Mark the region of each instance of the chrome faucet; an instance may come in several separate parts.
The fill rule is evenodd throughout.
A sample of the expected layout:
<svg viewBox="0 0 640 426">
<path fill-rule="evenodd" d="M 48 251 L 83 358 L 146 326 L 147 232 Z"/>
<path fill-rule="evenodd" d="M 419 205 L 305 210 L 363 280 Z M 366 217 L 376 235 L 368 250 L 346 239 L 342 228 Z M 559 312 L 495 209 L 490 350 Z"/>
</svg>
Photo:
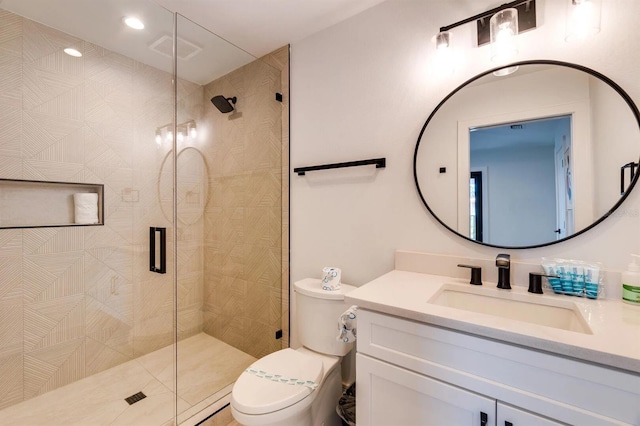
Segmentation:
<svg viewBox="0 0 640 426">
<path fill-rule="evenodd" d="M 510 254 L 498 254 L 496 258 L 496 265 L 498 268 L 498 281 L 497 288 L 504 289 L 511 289 L 510 280 Z"/>
</svg>

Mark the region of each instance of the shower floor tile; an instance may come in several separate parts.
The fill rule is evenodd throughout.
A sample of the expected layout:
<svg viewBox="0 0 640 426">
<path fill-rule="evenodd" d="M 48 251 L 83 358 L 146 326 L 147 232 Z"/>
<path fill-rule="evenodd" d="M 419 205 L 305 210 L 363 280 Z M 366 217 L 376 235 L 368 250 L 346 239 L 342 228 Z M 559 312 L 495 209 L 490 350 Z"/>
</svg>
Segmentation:
<svg viewBox="0 0 640 426">
<path fill-rule="evenodd" d="M 172 345 L 123 364 L 15 405 L 0 411 L 0 423 L 8 425 L 33 426 L 63 426 L 71 425 L 84 426 L 105 425 L 158 426 L 168 422 L 174 417 L 174 368 L 173 364 L 175 349 Z M 256 359 L 204 333 L 200 334 L 178 342 L 178 409 L 180 413 L 194 408 L 204 400 L 232 382 Z M 141 391 L 148 396 L 131 406 L 123 399 Z"/>
</svg>

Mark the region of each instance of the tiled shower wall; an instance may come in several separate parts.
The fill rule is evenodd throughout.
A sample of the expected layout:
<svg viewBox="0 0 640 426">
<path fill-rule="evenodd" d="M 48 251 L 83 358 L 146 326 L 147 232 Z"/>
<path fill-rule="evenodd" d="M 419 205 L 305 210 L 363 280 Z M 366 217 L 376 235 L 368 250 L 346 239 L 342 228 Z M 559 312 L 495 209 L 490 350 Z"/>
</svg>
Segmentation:
<svg viewBox="0 0 640 426">
<path fill-rule="evenodd" d="M 167 226 L 169 260 L 172 256 L 170 143 L 155 144 L 156 127 L 172 122 L 173 106 L 171 75 L 108 50 L 0 9 L 0 178 L 97 183 L 105 184 L 105 226 L 0 230 L 0 409 L 173 343 L 174 298 L 172 261 L 166 276 L 148 272 L 148 226 Z M 178 338 L 185 338 L 201 331 L 206 319 L 206 332 L 257 357 L 288 346 L 288 218 L 288 200 L 281 197 L 288 171 L 288 85 L 288 48 L 283 48 L 214 82 L 205 87 L 178 79 L 178 123 L 196 119 L 200 133 L 196 141 L 187 140 L 179 146 L 178 199 Z M 207 100 L 214 95 L 238 96 L 237 115 L 221 115 Z M 61 50 L 72 45 L 85 54 L 81 59 L 68 56 Z M 285 93 L 284 104 L 274 101 L 275 91 Z M 285 338 L 276 341 L 274 332 L 283 328 Z"/>
<path fill-rule="evenodd" d="M 165 276 L 148 272 L 148 226 L 166 226 L 171 236 L 171 210 L 164 214 L 158 203 L 159 168 L 170 148 L 157 146 L 154 141 L 156 127 L 173 121 L 172 75 L 0 9 L 0 178 L 97 183 L 105 184 L 105 226 L 0 230 L 0 409 L 173 343 L 173 300 L 172 265 Z M 190 256 L 188 262 L 181 263 L 181 290 L 179 299 L 183 338 L 202 329 L 202 257 L 189 246 L 201 246 L 203 221 L 183 227 L 180 241 L 181 257 Z M 202 103 L 202 87 L 181 81 L 185 97 L 181 104 Z M 85 55 L 74 59 L 61 50 L 72 45 Z M 171 173 L 169 161 L 162 173 Z M 169 259 L 172 254 L 169 240 Z"/>
<path fill-rule="evenodd" d="M 237 96 L 236 112 L 223 115 L 213 107 L 203 108 L 203 121 L 212 135 L 210 144 L 205 148 L 207 158 L 211 160 L 211 200 L 205 214 L 205 236 L 204 331 L 256 357 L 261 357 L 281 348 L 283 342 L 275 338 L 276 331 L 283 328 L 282 313 L 282 238 L 283 230 L 282 167 L 283 147 L 282 128 L 283 104 L 275 100 L 275 92 L 282 92 L 282 72 L 268 63 L 288 63 L 288 49 L 284 47 L 281 53 L 275 52 L 271 60 L 257 60 L 205 86 L 205 101 L 216 95 Z"/>
</svg>

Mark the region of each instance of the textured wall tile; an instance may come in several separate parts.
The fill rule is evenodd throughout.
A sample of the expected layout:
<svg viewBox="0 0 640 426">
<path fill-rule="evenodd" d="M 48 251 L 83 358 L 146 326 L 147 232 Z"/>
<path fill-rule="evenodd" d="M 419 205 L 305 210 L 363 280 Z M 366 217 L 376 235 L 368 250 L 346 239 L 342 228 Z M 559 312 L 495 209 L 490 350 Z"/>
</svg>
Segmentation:
<svg viewBox="0 0 640 426">
<path fill-rule="evenodd" d="M 280 288 L 281 282 L 281 253 L 279 248 L 274 247 L 266 248 L 258 246 L 248 246 L 246 258 L 245 277 L 249 282 L 269 286 L 276 288 Z"/>
<path fill-rule="evenodd" d="M 21 143 L 22 121 L 22 114 L 19 109 L 9 106 L 3 106 L 0 110 L 0 157 L 8 157 L 21 158 Z M 0 93 L 2 93 L 2 77 L 0 73 Z M 0 70 L 2 69 L 2 65 L 0 63 Z"/>
<path fill-rule="evenodd" d="M 25 62 L 33 62 L 60 51 L 67 47 L 72 46 L 78 47 L 82 44 L 81 40 L 62 32 L 27 19 L 23 19 L 23 33 L 24 38 L 23 53 Z"/>
<path fill-rule="evenodd" d="M 29 352 L 25 355 L 24 362 L 24 391 L 25 399 L 27 399 L 80 379 L 85 376 L 85 352 L 84 337 L 50 347 Z"/>
<path fill-rule="evenodd" d="M 23 231 L 20 229 L 0 229 L 0 257 L 20 256 L 22 253 L 23 238 L 22 237 Z"/>
<path fill-rule="evenodd" d="M 83 265 L 83 252 L 68 252 L 62 253 L 39 255 L 25 255 L 23 259 L 23 272 L 25 303 L 48 301 L 61 297 L 84 294 Z"/>
<path fill-rule="evenodd" d="M 24 392 L 23 363 L 23 357 L 22 353 L 6 356 L 0 356 L 0 410 L 9 406 L 13 405 L 22 401 Z"/>
<path fill-rule="evenodd" d="M 84 228 L 80 227 L 74 228 L 41 228 L 25 229 L 23 232 L 23 252 L 28 255 L 37 254 L 49 254 L 69 252 L 75 252 L 83 249 L 84 245 Z"/>
<path fill-rule="evenodd" d="M 63 343 L 83 338 L 85 331 L 84 312 L 85 314 L 84 295 L 74 295 L 42 301 L 25 303 L 24 314 L 24 341 L 25 353 L 37 350 L 41 350 L 56 346 Z"/>
<path fill-rule="evenodd" d="M 18 354 L 22 355 L 23 345 L 23 333 L 24 329 L 23 320 L 23 307 L 22 298 L 19 289 L 14 289 L 10 294 L 0 298 L 0 358 Z"/>
</svg>

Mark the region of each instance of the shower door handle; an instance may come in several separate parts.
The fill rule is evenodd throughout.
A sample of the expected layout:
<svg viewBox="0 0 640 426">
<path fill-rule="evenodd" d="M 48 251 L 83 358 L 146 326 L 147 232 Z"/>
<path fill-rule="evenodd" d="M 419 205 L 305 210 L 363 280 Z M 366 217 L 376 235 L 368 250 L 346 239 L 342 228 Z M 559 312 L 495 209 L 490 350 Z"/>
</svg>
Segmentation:
<svg viewBox="0 0 640 426">
<path fill-rule="evenodd" d="M 150 227 L 150 271 L 162 274 L 166 274 L 166 228 L 156 227 Z M 158 266 L 156 255 L 157 255 L 156 246 L 157 240 L 159 240 L 159 251 L 160 261 Z"/>
</svg>

